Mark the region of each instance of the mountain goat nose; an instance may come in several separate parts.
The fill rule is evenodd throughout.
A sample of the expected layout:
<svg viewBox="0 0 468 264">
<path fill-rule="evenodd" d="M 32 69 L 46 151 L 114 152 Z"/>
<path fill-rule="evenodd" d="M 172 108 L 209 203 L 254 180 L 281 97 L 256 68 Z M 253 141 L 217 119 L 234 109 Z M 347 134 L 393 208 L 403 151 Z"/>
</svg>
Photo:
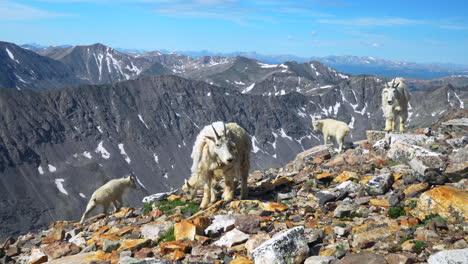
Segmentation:
<svg viewBox="0 0 468 264">
<path fill-rule="evenodd" d="M 233 158 L 229 158 L 228 160 L 227 158 L 227 162 L 231 163 L 233 160 Z"/>
</svg>

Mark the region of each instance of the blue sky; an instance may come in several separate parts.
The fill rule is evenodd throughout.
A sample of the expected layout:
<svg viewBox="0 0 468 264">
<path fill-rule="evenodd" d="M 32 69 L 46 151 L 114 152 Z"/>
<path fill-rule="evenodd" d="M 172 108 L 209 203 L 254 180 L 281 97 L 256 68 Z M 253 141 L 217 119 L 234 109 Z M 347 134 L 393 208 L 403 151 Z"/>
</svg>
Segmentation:
<svg viewBox="0 0 468 264">
<path fill-rule="evenodd" d="M 94 1 L 83 0 L 0 0 L 0 39 L 20 44 L 35 42 L 46 45 L 68 44 L 85 45 L 99 42 L 114 47 L 153 50 L 207 50 L 215 52 L 254 51 L 264 54 L 290 54 L 304 57 L 313 56 L 342 55 L 370 56 L 394 60 L 417 62 L 444 62 L 468 65 L 468 1 L 398 0 L 359 0 L 313 1 L 261 0 L 255 1 L 233 0 L 101 0 Z"/>
</svg>

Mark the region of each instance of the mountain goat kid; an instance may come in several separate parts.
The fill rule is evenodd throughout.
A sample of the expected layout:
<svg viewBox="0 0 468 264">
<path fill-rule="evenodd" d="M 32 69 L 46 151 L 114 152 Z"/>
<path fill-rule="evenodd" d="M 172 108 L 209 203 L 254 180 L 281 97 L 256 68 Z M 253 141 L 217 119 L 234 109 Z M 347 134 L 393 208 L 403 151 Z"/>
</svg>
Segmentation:
<svg viewBox="0 0 468 264">
<path fill-rule="evenodd" d="M 118 211 L 118 210 L 123 204 L 122 197 L 124 192 L 127 188 L 131 188 L 135 189 L 137 187 L 136 183 L 136 179 L 134 175 L 130 174 L 129 176 L 124 178 L 111 180 L 99 188 L 93 193 L 85 211 L 81 219 L 80 223 L 82 224 L 89 213 L 98 205 L 102 205 L 105 213 L 107 213 L 110 204 L 112 203 L 114 207 L 114 212 Z M 117 206 L 117 200 L 121 204 Z"/>
<path fill-rule="evenodd" d="M 399 126 L 400 132 L 404 132 L 405 128 L 404 126 L 406 121 L 408 117 L 408 104 L 410 99 L 410 95 L 407 89 L 403 78 L 399 77 L 393 79 L 392 82 L 386 83 L 384 88 L 382 91 L 382 107 L 385 119 L 386 119 L 385 131 L 396 131 L 396 120 L 398 116 L 400 117 Z"/>
<path fill-rule="evenodd" d="M 322 132 L 324 137 L 324 144 L 327 145 L 328 139 L 330 136 L 335 138 L 339 146 L 339 152 L 341 152 L 343 148 L 344 140 L 344 139 L 350 132 L 350 130 L 347 124 L 341 121 L 339 121 L 331 119 L 322 119 L 324 120 L 319 120 L 313 121 L 313 126 L 314 130 Z"/>
<path fill-rule="evenodd" d="M 204 191 L 203 198 L 200 207 L 205 209 L 210 202 L 215 202 L 214 184 L 224 178 L 225 182 L 225 187 L 223 197 L 224 201 L 232 201 L 234 194 L 236 180 L 241 180 L 241 198 L 244 199 L 248 196 L 247 180 L 250 167 L 251 138 L 245 130 L 235 123 L 230 123 L 226 124 L 218 121 L 203 128 L 196 139 L 191 156 L 193 160 L 190 179 L 186 181 L 182 189 L 193 199 L 197 190 L 203 187 Z"/>
</svg>

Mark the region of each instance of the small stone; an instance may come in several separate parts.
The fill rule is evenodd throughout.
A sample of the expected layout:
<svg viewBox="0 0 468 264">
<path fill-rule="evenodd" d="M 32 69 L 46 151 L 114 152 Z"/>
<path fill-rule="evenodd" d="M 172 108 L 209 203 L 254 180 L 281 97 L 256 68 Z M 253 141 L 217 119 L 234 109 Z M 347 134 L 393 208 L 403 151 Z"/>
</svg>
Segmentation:
<svg viewBox="0 0 468 264">
<path fill-rule="evenodd" d="M 42 249 L 44 253 L 48 256 L 49 259 L 55 259 L 70 255 L 78 254 L 81 250 L 82 249 L 72 243 L 66 242 L 58 241 L 53 243 L 45 245 Z"/>
<path fill-rule="evenodd" d="M 385 258 L 388 263 L 389 264 L 412 264 L 413 262 L 413 260 L 407 256 L 403 254 L 398 254 L 392 253 L 385 256 Z"/>
<path fill-rule="evenodd" d="M 245 233 L 254 234 L 252 233 L 257 233 L 259 230 L 260 221 L 258 217 L 256 216 L 250 215 L 246 215 L 248 216 L 240 216 L 236 218 L 235 223 L 235 228 Z"/>
<path fill-rule="evenodd" d="M 413 184 L 409 186 L 404 190 L 404 195 L 405 193 L 406 197 L 413 197 L 414 195 L 424 191 L 428 189 L 429 187 L 429 183 L 424 182 L 424 183 Z"/>
<path fill-rule="evenodd" d="M 335 226 L 333 229 L 336 235 L 340 236 L 344 236 L 346 233 L 346 229 L 342 227 L 338 226 Z"/>
<path fill-rule="evenodd" d="M 331 182 L 333 179 L 333 174 L 326 172 L 327 173 L 322 173 L 317 175 L 316 178 L 317 181 L 323 183 Z"/>
<path fill-rule="evenodd" d="M 48 261 L 48 257 L 38 248 L 33 248 L 29 257 L 28 264 L 39 264 L 44 263 Z"/>
<path fill-rule="evenodd" d="M 209 245 L 207 246 L 197 246 L 192 248 L 191 254 L 195 256 L 202 256 L 210 254 L 213 255 L 222 255 L 225 251 L 226 250 L 222 247 L 214 245 Z"/>
<path fill-rule="evenodd" d="M 360 252 L 362 253 L 350 254 L 346 255 L 342 260 L 341 258 L 341 264 L 364 264 L 362 263 L 371 264 L 381 264 L 386 263 L 386 261 L 384 257 L 371 252 Z"/>
<path fill-rule="evenodd" d="M 350 180 L 357 180 L 359 179 L 359 175 L 357 173 L 348 171 L 344 171 L 334 179 L 333 178 L 333 182 L 336 182 L 341 183 Z"/>
<path fill-rule="evenodd" d="M 233 229 L 222 236 L 219 240 L 214 243 L 213 244 L 217 246 L 221 246 L 230 247 L 240 244 L 246 241 L 249 237 L 250 236 L 237 229 Z"/>
<path fill-rule="evenodd" d="M 147 245 L 151 243 L 151 240 L 149 239 L 126 239 L 122 241 L 121 246 L 116 250 L 120 252 L 121 251 L 129 250 L 131 251 L 138 250 Z"/>
<path fill-rule="evenodd" d="M 339 195 L 338 193 L 332 192 L 325 190 L 324 191 L 320 191 L 316 193 L 316 195 L 319 200 L 320 207 L 321 206 L 322 206 L 329 202 L 333 202 L 333 201 L 337 200 L 337 199 Z"/>
<path fill-rule="evenodd" d="M 192 248 L 190 243 L 185 242 L 181 241 L 171 241 L 169 242 L 164 242 L 160 243 L 161 254 L 166 255 L 170 255 L 176 251 L 178 251 L 184 253 L 189 252 L 191 248 Z"/>
<path fill-rule="evenodd" d="M 456 182 L 462 179 L 464 179 L 468 178 L 468 149 L 464 148 L 460 149 L 456 152 L 451 155 L 450 154 L 448 166 L 445 171 L 445 173 L 448 177 L 451 183 L 452 182 Z"/>
<path fill-rule="evenodd" d="M 103 244 L 103 251 L 107 253 L 110 253 L 120 247 L 120 243 L 119 241 L 109 240 L 105 240 Z"/>
<path fill-rule="evenodd" d="M 453 244 L 454 248 L 459 249 L 468 248 L 468 243 L 463 239 L 461 239 L 457 241 Z"/>
<path fill-rule="evenodd" d="M 206 216 L 199 216 L 201 217 L 197 217 L 192 220 L 192 223 L 196 226 L 198 235 L 199 234 L 203 234 L 203 232 L 207 227 L 211 225 L 211 223 L 212 223 L 210 218 Z"/>
<path fill-rule="evenodd" d="M 144 259 L 148 258 L 153 257 L 154 254 L 151 248 L 142 248 L 141 250 L 136 253 L 135 254 L 135 258 L 140 259 Z"/>
<path fill-rule="evenodd" d="M 9 257 L 13 257 L 19 255 L 21 253 L 21 249 L 17 247 L 13 246 L 11 246 L 5 251 L 5 255 Z"/>
<path fill-rule="evenodd" d="M 267 211 L 274 211 L 272 212 L 279 211 L 284 211 L 288 209 L 289 207 L 285 205 L 283 205 L 273 202 L 268 202 L 264 203 L 261 203 L 260 206 L 261 209 Z"/>
<path fill-rule="evenodd" d="M 238 217 L 235 215 L 215 215 L 211 225 L 205 229 L 205 234 L 207 234 L 208 235 L 210 231 L 216 234 L 217 233 L 221 231 L 225 232 L 230 230 L 234 228 L 235 224 L 235 219 Z"/>
<path fill-rule="evenodd" d="M 255 263 L 251 260 L 247 258 L 243 257 L 238 257 L 235 259 L 228 263 L 231 264 L 253 264 Z"/>
<path fill-rule="evenodd" d="M 130 251 L 121 251 L 119 255 L 121 259 L 122 258 L 127 257 L 132 257 L 132 252 Z"/>
<path fill-rule="evenodd" d="M 370 199 L 369 205 L 370 204 L 371 206 L 384 207 L 389 207 L 391 206 L 390 202 L 386 199 Z"/>
<path fill-rule="evenodd" d="M 332 262 L 332 261 L 336 260 L 336 258 L 332 256 L 310 256 L 312 257 L 308 257 L 305 261 L 304 264 L 331 264 Z"/>
<path fill-rule="evenodd" d="M 337 218 L 341 218 L 350 215 L 350 214 L 353 210 L 353 206 L 348 204 L 339 204 L 335 209 L 333 215 L 333 217 Z"/>
</svg>

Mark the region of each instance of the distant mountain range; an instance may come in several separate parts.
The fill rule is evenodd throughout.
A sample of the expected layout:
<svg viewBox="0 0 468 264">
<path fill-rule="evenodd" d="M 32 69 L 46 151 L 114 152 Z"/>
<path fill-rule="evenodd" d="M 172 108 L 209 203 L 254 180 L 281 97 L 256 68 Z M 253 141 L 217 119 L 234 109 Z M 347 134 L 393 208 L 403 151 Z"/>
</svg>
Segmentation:
<svg viewBox="0 0 468 264">
<path fill-rule="evenodd" d="M 177 51 L 173 52 L 182 55 L 198 58 L 207 56 L 214 57 L 235 57 L 240 56 L 253 59 L 271 64 L 280 64 L 289 61 L 293 61 L 301 63 L 312 61 L 317 61 L 343 72 L 354 75 L 365 74 L 381 75 L 390 78 L 399 76 L 407 78 L 430 79 L 447 77 L 453 75 L 468 75 L 468 65 L 461 65 L 445 63 L 430 63 L 426 64 L 409 62 L 394 61 L 365 56 L 332 56 L 320 57 L 316 56 L 310 57 L 303 57 L 291 55 L 266 55 L 255 52 L 243 52 L 217 53 L 204 50 L 200 51 Z M 116 48 L 115 50 L 123 53 L 138 54 L 143 54 L 151 51 L 141 49 L 130 49 Z M 22 46 L 36 51 L 40 51 L 49 48 L 36 43 L 22 45 Z M 159 50 L 160 53 L 167 54 L 171 53 L 166 50 Z M 62 45 L 60 46 L 50 46 L 53 47 L 68 47 L 72 45 Z"/>
<path fill-rule="evenodd" d="M 384 124 L 380 96 L 386 77 L 374 75 L 354 75 L 340 71 L 317 61 L 269 63 L 241 56 L 229 57 L 216 56 L 192 57 L 175 53 L 152 52 L 142 53 L 124 53 L 101 44 L 82 46 L 49 47 L 33 51 L 7 42 L 0 42 L 0 207 L 0 238 L 7 234 L 16 234 L 40 228 L 56 219 L 77 219 L 93 191 L 107 180 L 135 172 L 142 186 L 140 192 L 130 195 L 129 202 L 136 206 L 144 195 L 178 188 L 189 174 L 191 147 L 200 128 L 216 120 L 240 123 L 253 137 L 252 170 L 281 166 L 303 150 L 322 143 L 322 136 L 310 126 L 313 120 L 331 118 L 346 122 L 352 129 L 351 140 L 364 139 L 366 129 L 382 129 Z M 468 102 L 468 78 L 463 75 L 430 80 L 410 79 L 407 84 L 412 88 L 409 127 L 426 127 L 454 109 L 464 109 Z"/>
</svg>

